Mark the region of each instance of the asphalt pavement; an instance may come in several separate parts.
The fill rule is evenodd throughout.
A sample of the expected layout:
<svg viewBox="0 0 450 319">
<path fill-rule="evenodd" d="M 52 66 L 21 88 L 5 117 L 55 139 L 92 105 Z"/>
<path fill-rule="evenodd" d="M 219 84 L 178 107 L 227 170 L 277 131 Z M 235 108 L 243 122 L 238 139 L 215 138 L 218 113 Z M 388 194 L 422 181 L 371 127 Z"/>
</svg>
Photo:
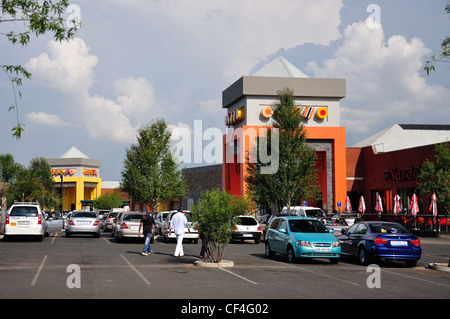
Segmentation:
<svg viewBox="0 0 450 319">
<path fill-rule="evenodd" d="M 416 268 L 408 268 L 402 263 L 387 263 L 378 268 L 361 266 L 351 259 L 343 259 L 336 265 L 330 264 L 328 260 L 315 259 L 302 262 L 288 263 L 287 258 L 279 254 L 270 260 L 264 256 L 264 244 L 255 244 L 251 241 L 231 243 L 226 250 L 225 259 L 233 261 L 234 267 L 224 268 L 209 268 L 194 266 L 199 259 L 200 245 L 186 242 L 184 246 L 185 257 L 173 257 L 175 243 L 165 243 L 158 238 L 152 246 L 153 253 L 148 256 L 140 256 L 143 245 L 142 241 L 131 240 L 123 243 L 116 243 L 106 232 L 99 238 L 84 236 L 64 237 L 62 232 L 56 237 L 46 237 L 43 242 L 27 240 L 0 242 L 0 299 L 132 299 L 177 300 L 176 312 L 201 310 L 191 307 L 214 302 L 220 303 L 222 313 L 228 314 L 224 308 L 228 305 L 220 300 L 260 305 L 264 301 L 314 299 L 322 300 L 337 299 L 365 300 L 378 299 L 448 299 L 450 295 L 450 273 L 427 269 L 428 263 L 434 262 L 445 263 L 450 259 L 450 236 L 435 238 L 420 237 L 424 253 Z"/>
</svg>

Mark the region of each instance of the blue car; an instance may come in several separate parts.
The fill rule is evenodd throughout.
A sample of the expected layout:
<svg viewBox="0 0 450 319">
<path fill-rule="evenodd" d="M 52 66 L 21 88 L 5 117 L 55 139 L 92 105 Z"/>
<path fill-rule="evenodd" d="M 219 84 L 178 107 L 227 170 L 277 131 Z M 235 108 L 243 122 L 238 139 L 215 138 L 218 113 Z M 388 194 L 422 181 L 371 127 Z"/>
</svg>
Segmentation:
<svg viewBox="0 0 450 319">
<path fill-rule="evenodd" d="M 297 259 L 308 258 L 324 258 L 329 259 L 332 264 L 338 264 L 341 253 L 341 248 L 338 240 L 325 226 L 322 222 L 316 219 L 312 218 L 293 216 L 284 216 L 273 219 L 266 234 L 265 243 L 265 255 L 270 258 L 276 253 L 287 255 L 289 262 L 293 262 Z"/>
<path fill-rule="evenodd" d="M 374 261 L 396 260 L 405 261 L 406 265 L 410 267 L 416 266 L 422 251 L 419 239 L 400 224 L 391 222 L 375 221 L 369 222 L 360 222 L 353 225 L 347 230 L 343 230 L 339 240 L 341 247 L 343 256 L 352 256 L 358 258 L 360 264 L 367 265 Z"/>
</svg>

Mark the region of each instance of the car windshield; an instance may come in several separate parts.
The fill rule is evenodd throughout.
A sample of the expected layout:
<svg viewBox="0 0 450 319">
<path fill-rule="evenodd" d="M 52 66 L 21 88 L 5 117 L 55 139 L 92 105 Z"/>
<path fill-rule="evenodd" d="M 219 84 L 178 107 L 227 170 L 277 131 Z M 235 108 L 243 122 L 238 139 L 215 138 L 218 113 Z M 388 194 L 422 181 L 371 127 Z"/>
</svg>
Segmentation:
<svg viewBox="0 0 450 319">
<path fill-rule="evenodd" d="M 37 217 L 38 215 L 38 211 L 37 207 L 29 206 L 14 206 L 10 213 L 10 216 L 20 216 L 33 217 Z"/>
<path fill-rule="evenodd" d="M 128 214 L 123 217 L 123 220 L 134 221 L 140 221 L 144 215 L 142 214 Z"/>
<path fill-rule="evenodd" d="M 410 234 L 410 233 L 406 228 L 399 224 L 378 223 L 374 224 L 370 224 L 370 228 L 373 233 L 386 234 Z"/>
<path fill-rule="evenodd" d="M 325 217 L 324 212 L 318 209 L 307 209 L 309 210 L 305 210 L 306 216 L 309 217 L 314 217 L 312 218 L 319 217 Z"/>
<path fill-rule="evenodd" d="M 252 217 L 245 217 L 241 216 L 243 217 L 238 217 L 238 224 L 241 225 L 248 226 L 252 226 L 257 225 L 257 221 Z M 240 219 L 240 223 L 239 221 Z"/>
<path fill-rule="evenodd" d="M 71 217 L 74 218 L 97 218 L 96 214 L 93 212 L 73 212 Z"/>
<path fill-rule="evenodd" d="M 316 220 L 289 220 L 289 224 L 290 230 L 293 232 L 310 233 L 326 233 L 330 232 L 328 230 L 320 221 Z"/>
</svg>

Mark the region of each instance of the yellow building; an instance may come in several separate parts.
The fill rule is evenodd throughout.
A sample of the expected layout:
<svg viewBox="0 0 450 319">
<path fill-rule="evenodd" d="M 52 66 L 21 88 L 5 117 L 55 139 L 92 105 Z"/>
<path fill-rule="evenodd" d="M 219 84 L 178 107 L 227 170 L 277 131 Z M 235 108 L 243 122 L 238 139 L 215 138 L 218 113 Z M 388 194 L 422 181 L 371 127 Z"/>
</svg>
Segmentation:
<svg viewBox="0 0 450 319">
<path fill-rule="evenodd" d="M 101 160 L 90 159 L 83 153 L 73 146 L 59 158 L 47 159 L 51 169 L 51 174 L 55 183 L 55 187 L 62 193 L 62 211 L 82 210 L 84 206 L 101 195 L 101 185 L 102 181 L 100 177 L 100 168 L 102 164 Z"/>
</svg>

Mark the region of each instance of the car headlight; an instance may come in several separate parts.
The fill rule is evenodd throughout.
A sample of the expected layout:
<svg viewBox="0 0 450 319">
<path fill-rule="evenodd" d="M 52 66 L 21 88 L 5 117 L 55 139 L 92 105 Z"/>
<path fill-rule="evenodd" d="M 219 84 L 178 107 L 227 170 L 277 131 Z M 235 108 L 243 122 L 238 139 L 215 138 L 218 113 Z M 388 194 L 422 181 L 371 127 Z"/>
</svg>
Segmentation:
<svg viewBox="0 0 450 319">
<path fill-rule="evenodd" d="M 299 242 L 298 240 L 296 244 L 300 246 L 311 247 L 311 243 L 309 241 L 301 240 Z"/>
<path fill-rule="evenodd" d="M 340 245 L 339 241 L 334 241 L 336 242 L 333 242 L 332 246 L 335 247 L 339 247 Z"/>
</svg>

